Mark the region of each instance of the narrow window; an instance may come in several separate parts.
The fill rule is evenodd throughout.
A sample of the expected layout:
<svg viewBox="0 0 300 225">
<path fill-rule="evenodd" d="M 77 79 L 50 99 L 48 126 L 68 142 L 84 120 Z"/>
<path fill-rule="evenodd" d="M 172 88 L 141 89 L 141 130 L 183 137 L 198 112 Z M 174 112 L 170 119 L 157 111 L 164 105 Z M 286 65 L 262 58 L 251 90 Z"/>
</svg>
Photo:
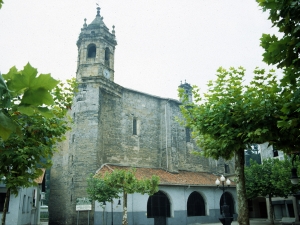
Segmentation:
<svg viewBox="0 0 300 225">
<path fill-rule="evenodd" d="M 0 193 L 0 212 L 3 212 L 4 206 L 5 201 L 6 193 Z M 9 201 L 8 203 L 8 207 L 9 209 Z M 8 209 L 7 210 L 8 213 Z"/>
<path fill-rule="evenodd" d="M 106 47 L 105 52 L 105 64 L 106 66 L 110 66 L 110 51 L 108 47 Z"/>
<path fill-rule="evenodd" d="M 34 188 L 33 193 L 33 199 L 32 206 L 35 207 L 36 207 L 36 191 Z"/>
<path fill-rule="evenodd" d="M 251 213 L 253 210 L 253 203 L 252 199 L 248 199 L 248 209 Z"/>
<path fill-rule="evenodd" d="M 224 167 L 225 170 L 225 173 L 230 173 L 229 165 L 228 164 L 224 164 L 225 169 Z"/>
<path fill-rule="evenodd" d="M 88 58 L 95 58 L 96 56 L 96 46 L 94 44 L 90 44 L 87 49 L 88 51 Z"/>
<path fill-rule="evenodd" d="M 27 212 L 29 212 L 30 208 L 30 197 L 28 195 L 27 206 Z"/>
<path fill-rule="evenodd" d="M 26 207 L 26 195 L 24 195 L 23 198 L 22 211 L 22 213 L 25 213 Z"/>
<path fill-rule="evenodd" d="M 190 142 L 190 129 L 188 128 L 186 128 L 186 142 Z"/>
<path fill-rule="evenodd" d="M 133 135 L 137 135 L 137 119 L 135 118 L 133 118 Z"/>
<path fill-rule="evenodd" d="M 278 157 L 278 155 L 279 155 L 277 150 L 275 149 L 273 149 L 273 157 Z"/>
</svg>

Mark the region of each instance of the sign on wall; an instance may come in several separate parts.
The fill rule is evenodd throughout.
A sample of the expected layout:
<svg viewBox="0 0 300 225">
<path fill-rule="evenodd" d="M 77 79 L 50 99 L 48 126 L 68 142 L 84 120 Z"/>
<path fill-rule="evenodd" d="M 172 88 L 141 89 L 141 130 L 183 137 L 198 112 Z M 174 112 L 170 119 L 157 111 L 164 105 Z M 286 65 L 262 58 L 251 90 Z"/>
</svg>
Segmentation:
<svg viewBox="0 0 300 225">
<path fill-rule="evenodd" d="M 90 198 L 86 198 L 84 197 L 82 198 L 77 198 L 76 201 L 76 211 L 85 211 L 92 210 L 92 200 Z"/>
</svg>

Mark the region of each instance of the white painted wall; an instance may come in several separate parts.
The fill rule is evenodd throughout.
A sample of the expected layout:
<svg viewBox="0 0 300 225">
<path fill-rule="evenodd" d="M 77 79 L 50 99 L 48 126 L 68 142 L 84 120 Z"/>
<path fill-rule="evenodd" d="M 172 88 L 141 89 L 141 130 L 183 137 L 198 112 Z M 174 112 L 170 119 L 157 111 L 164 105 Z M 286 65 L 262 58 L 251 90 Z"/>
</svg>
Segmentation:
<svg viewBox="0 0 300 225">
<path fill-rule="evenodd" d="M 40 205 L 41 201 L 40 199 L 41 187 L 37 186 L 33 187 L 25 188 L 20 188 L 18 195 L 19 196 L 15 196 L 11 194 L 10 198 L 9 207 L 8 211 L 6 215 L 6 225 L 14 225 L 35 224 L 39 224 L 40 218 Z M 3 183 L 0 187 L 0 192 L 5 194 L 6 190 L 6 189 Z M 35 200 L 36 198 L 35 208 L 33 205 L 33 195 L 35 189 Z M 0 213 L 1 219 L 3 214 L 1 211 Z M 25 202 L 24 199 L 24 195 L 25 197 Z M 24 204 L 24 209 L 23 207 Z"/>
<path fill-rule="evenodd" d="M 214 209 L 220 209 L 219 203 L 223 192 L 220 188 L 214 187 L 199 187 L 177 186 L 160 186 L 159 190 L 165 193 L 169 197 L 171 208 L 171 217 L 174 217 L 174 211 L 185 211 L 187 208 L 187 201 L 190 194 L 194 191 L 196 191 L 200 193 L 204 199 L 206 206 L 206 215 L 210 216 L 209 215 L 209 210 Z M 128 197 L 127 208 L 128 206 L 128 212 L 147 212 L 147 203 L 149 196 L 148 194 L 143 195 L 136 193 L 134 194 L 129 194 Z M 237 202 L 236 191 L 235 187 L 231 187 L 226 189 L 227 192 L 231 193 L 234 200 L 234 211 L 237 212 Z M 115 212 L 122 212 L 123 208 L 123 202 L 121 197 L 121 205 L 117 205 L 119 199 L 114 199 L 113 210 Z M 99 202 L 95 202 L 95 212 L 102 212 L 103 208 L 100 206 Z M 105 212 L 111 212 L 111 203 L 106 201 Z"/>
</svg>

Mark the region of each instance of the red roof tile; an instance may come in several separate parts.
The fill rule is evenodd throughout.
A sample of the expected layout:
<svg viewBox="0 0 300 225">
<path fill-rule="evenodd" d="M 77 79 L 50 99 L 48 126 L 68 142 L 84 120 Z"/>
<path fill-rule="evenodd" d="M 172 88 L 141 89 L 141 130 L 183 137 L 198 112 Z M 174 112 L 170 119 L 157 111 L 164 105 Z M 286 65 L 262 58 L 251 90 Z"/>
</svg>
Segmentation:
<svg viewBox="0 0 300 225">
<path fill-rule="evenodd" d="M 160 185 L 182 185 L 187 186 L 185 185 L 198 186 L 215 186 L 215 180 L 219 177 L 211 173 L 205 172 L 200 172 L 180 171 L 177 173 L 171 173 L 162 169 L 158 168 L 151 168 L 135 167 L 136 172 L 136 176 L 138 179 L 147 178 L 151 178 L 152 175 L 157 175 L 160 179 Z M 96 176 L 103 176 L 106 172 L 110 172 L 116 169 L 123 169 L 127 170 L 133 168 L 133 167 L 119 165 L 105 164 L 96 172 Z M 235 186 L 234 182 L 232 186 Z"/>
</svg>

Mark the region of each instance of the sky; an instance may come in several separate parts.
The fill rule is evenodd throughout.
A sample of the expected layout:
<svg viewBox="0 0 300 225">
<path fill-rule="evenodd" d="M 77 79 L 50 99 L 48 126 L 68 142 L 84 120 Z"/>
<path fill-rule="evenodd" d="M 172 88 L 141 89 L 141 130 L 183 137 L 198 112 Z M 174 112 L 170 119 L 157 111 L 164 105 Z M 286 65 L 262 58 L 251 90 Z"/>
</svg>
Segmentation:
<svg viewBox="0 0 300 225">
<path fill-rule="evenodd" d="M 96 15 L 96 3 L 101 7 L 100 13 L 109 29 L 114 25 L 118 44 L 115 51 L 115 82 L 124 87 L 163 97 L 177 99 L 177 89 L 181 82 L 199 86 L 202 92 L 206 92 L 207 82 L 215 79 L 216 70 L 221 66 L 225 68 L 243 66 L 247 71 L 247 79 L 251 79 L 253 70 L 257 67 L 268 68 L 262 61 L 263 50 L 260 46 L 260 38 L 263 33 L 275 33 L 276 29 L 271 29 L 272 24 L 268 19 L 268 13 L 261 10 L 255 0 L 96 0 L 54 0 L 50 1 L 42 0 L 5 0 L 0 13 L 0 73 L 6 74 L 12 66 L 22 69 L 28 62 L 41 73 L 50 73 L 53 77 L 63 80 L 75 76 L 77 60 L 77 49 L 76 42 L 86 17 L 88 24 L 92 22 Z"/>
</svg>

